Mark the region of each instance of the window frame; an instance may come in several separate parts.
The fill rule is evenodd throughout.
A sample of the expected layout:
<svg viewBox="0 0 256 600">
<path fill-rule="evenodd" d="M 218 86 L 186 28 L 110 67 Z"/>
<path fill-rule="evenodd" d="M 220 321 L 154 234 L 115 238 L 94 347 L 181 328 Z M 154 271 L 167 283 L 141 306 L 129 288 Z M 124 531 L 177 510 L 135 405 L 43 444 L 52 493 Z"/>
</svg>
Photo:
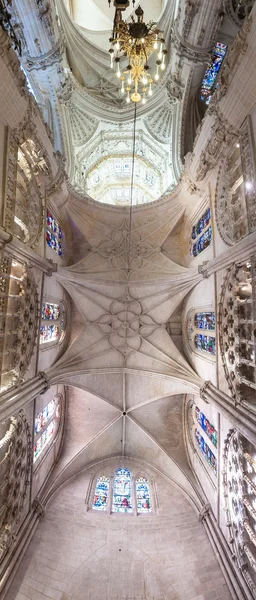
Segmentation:
<svg viewBox="0 0 256 600">
<path fill-rule="evenodd" d="M 55 253 L 62 260 L 65 256 L 65 236 L 63 228 L 63 226 L 59 217 L 57 217 L 55 212 L 51 207 L 47 206 L 46 205 L 45 216 L 45 239 L 46 245 L 49 249 L 51 251 Z M 47 230 L 49 230 L 50 234 L 53 235 L 57 242 L 61 244 L 61 247 L 62 253 L 60 254 L 48 244 L 47 237 Z M 47 221 L 48 213 L 56 222 L 57 226 L 61 229 L 62 235 L 62 237 L 60 237 L 48 226 Z"/>
<path fill-rule="evenodd" d="M 185 333 L 187 340 L 189 348 L 192 354 L 211 362 L 215 362 L 218 350 L 217 343 L 218 343 L 217 328 L 216 311 L 212 305 L 211 306 L 207 306 L 192 308 L 188 311 L 186 319 L 186 326 Z M 215 330 L 208 329 L 204 329 L 196 327 L 195 320 L 196 314 L 205 312 L 206 313 L 215 313 Z M 200 334 L 215 338 L 215 354 L 196 348 L 195 341 L 195 337 Z"/>
<path fill-rule="evenodd" d="M 207 204 L 207 208 L 201 211 L 200 215 L 201 216 L 192 221 L 192 227 L 190 237 L 190 254 L 192 258 L 196 258 L 199 256 L 212 245 L 213 236 L 212 217 L 212 212 L 211 208 L 209 204 Z M 194 255 L 193 251 L 194 247 L 206 233 L 206 232 L 211 230 L 211 237 L 210 242 L 208 245 L 195 255 Z M 207 224 L 202 230 L 201 232 L 196 235 L 197 236 L 193 238 L 193 231 L 195 227 L 195 230 L 197 226 L 200 221 L 203 217 L 209 210 L 210 214 L 209 221 Z"/>
<path fill-rule="evenodd" d="M 88 503 L 86 499 L 85 502 L 87 509 L 93 511 L 98 514 L 113 515 L 119 517 L 120 515 L 129 517 L 142 516 L 149 516 L 156 514 L 157 510 L 156 494 L 154 482 L 151 476 L 143 470 L 135 471 L 127 466 L 123 467 L 119 466 L 110 472 L 109 468 L 101 471 L 96 474 L 92 474 L 87 495 Z M 113 498 L 115 474 L 120 468 L 124 468 L 129 471 L 131 478 L 131 502 L 132 510 L 129 512 L 117 512 L 113 511 Z M 141 476 L 148 482 L 150 498 L 151 510 L 147 512 L 139 512 L 138 510 L 136 490 L 136 482 Z M 109 487 L 106 508 L 102 510 L 95 509 L 93 506 L 97 483 L 99 478 L 103 476 L 107 477 L 109 480 Z"/>
<path fill-rule="evenodd" d="M 46 423 L 42 430 L 37 434 L 35 434 L 35 421 L 38 416 L 51 401 L 51 399 L 40 412 L 36 413 L 34 418 L 33 425 L 33 446 L 32 444 L 33 452 L 33 471 L 35 472 L 45 459 L 52 447 L 56 442 L 59 437 L 61 430 L 61 426 L 63 419 L 63 409 L 64 403 L 62 394 L 58 393 L 53 396 L 52 400 L 56 400 L 56 405 L 54 413 Z M 34 459 L 34 450 L 35 442 L 37 442 L 46 430 L 49 425 L 56 419 L 56 411 L 59 406 L 59 416 L 56 429 L 50 441 L 46 443 L 46 444 L 42 451 L 39 455 L 35 461 Z"/>
<path fill-rule="evenodd" d="M 67 326 L 67 309 L 66 302 L 62 299 L 50 298 L 47 296 L 42 299 L 40 310 L 41 317 L 39 323 L 39 350 L 44 351 L 48 349 L 62 344 L 66 336 Z M 52 324 L 59 325 L 60 329 L 60 334 L 58 338 L 51 341 L 44 342 L 40 342 L 40 327 L 47 324 L 51 325 Z M 47 320 L 42 318 L 42 304 L 57 304 L 60 308 L 60 317 L 56 320 L 51 319 Z"/>
</svg>

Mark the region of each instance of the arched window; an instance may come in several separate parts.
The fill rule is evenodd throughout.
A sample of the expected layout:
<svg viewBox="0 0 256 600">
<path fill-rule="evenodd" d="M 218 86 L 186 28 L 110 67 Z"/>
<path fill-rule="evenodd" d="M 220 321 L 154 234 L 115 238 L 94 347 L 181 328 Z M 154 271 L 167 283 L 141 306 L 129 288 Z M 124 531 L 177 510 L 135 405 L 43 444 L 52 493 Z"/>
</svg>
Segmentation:
<svg viewBox="0 0 256 600">
<path fill-rule="evenodd" d="M 46 223 L 46 240 L 49 247 L 56 252 L 59 256 L 63 256 L 63 232 L 61 227 L 53 215 L 47 210 Z"/>
<path fill-rule="evenodd" d="M 211 215 L 210 208 L 208 208 L 203 214 L 193 227 L 191 237 L 192 238 L 191 247 L 192 248 L 191 252 L 193 255 L 195 257 L 208 247 L 211 243 L 212 238 Z"/>
<path fill-rule="evenodd" d="M 143 474 L 132 477 L 131 472 L 126 468 L 123 467 L 116 470 L 113 477 L 108 474 L 106 475 L 101 474 L 97 477 L 94 491 L 90 491 L 88 495 L 93 494 L 91 497 L 91 505 L 94 510 L 103 511 L 110 513 L 124 513 L 147 514 L 152 512 L 152 504 L 149 480 Z"/>
<path fill-rule="evenodd" d="M 59 424 L 60 419 L 61 405 L 61 401 L 60 396 L 56 396 L 55 398 L 51 400 L 45 408 L 37 415 L 35 419 L 34 432 L 34 464 L 48 445 L 52 442 L 57 432 Z"/>
<path fill-rule="evenodd" d="M 212 94 L 216 85 L 216 80 L 225 56 L 227 51 L 227 46 L 221 43 L 217 43 L 212 52 L 211 61 L 206 70 L 202 83 L 200 94 L 200 99 L 208 105 L 211 99 Z"/>
<path fill-rule="evenodd" d="M 31 271 L 26 264 L 19 263 L 9 255 L 4 255 L 1 260 L 0 267 L 0 333 L 0 364 L 1 392 L 20 380 L 23 376 L 30 363 L 38 329 L 38 299 L 37 288 Z"/>
<path fill-rule="evenodd" d="M 40 332 L 40 345 L 53 342 L 58 342 L 62 340 L 64 335 L 66 321 L 64 304 L 62 302 L 59 304 L 51 302 L 43 302 L 42 305 L 41 319 Z"/>
<path fill-rule="evenodd" d="M 103 475 L 97 478 L 93 503 L 93 509 L 97 510 L 104 511 L 107 509 L 108 497 L 109 493 L 110 479 Z"/>
<path fill-rule="evenodd" d="M 136 480 L 136 494 L 137 512 L 140 513 L 147 513 L 151 512 L 151 504 L 150 493 L 149 484 L 146 478 L 145 477 L 141 477 Z"/>
<path fill-rule="evenodd" d="M 209 466 L 213 469 L 214 474 L 217 475 L 217 461 L 216 457 L 206 442 L 203 436 L 197 428 L 195 428 L 195 439 L 198 446 L 204 458 L 207 462 Z"/>
<path fill-rule="evenodd" d="M 193 451 L 193 457 L 195 451 L 203 467 L 211 478 L 214 484 L 216 482 L 215 477 L 217 474 L 217 466 L 216 449 L 218 445 L 218 434 L 214 425 L 195 403 L 194 400 L 190 399 L 187 404 L 187 424 L 188 438 Z"/>
<path fill-rule="evenodd" d="M 217 432 L 214 426 L 207 418 L 201 410 L 196 406 L 195 409 L 195 413 L 197 421 L 200 425 L 203 430 L 209 438 L 215 447 L 217 448 Z"/>
<path fill-rule="evenodd" d="M 187 332 L 189 341 L 189 345 L 192 351 L 195 351 L 203 355 L 206 353 L 209 355 L 215 356 L 216 352 L 215 320 L 215 312 L 209 311 L 197 312 L 193 309 L 188 313 L 187 326 Z"/>
<path fill-rule="evenodd" d="M 128 513 L 132 512 L 131 485 L 131 475 L 129 471 L 125 468 L 121 468 L 116 470 L 114 479 L 113 488 L 113 493 L 112 512 L 119 512 Z"/>
</svg>

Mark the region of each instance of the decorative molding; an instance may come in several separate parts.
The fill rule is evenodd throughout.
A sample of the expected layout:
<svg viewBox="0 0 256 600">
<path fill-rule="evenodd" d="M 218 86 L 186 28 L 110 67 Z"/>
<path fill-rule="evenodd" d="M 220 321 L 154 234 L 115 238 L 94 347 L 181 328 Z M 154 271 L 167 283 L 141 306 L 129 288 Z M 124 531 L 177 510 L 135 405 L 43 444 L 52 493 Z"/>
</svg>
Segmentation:
<svg viewBox="0 0 256 600">
<path fill-rule="evenodd" d="M 207 266 L 209 261 L 202 261 L 204 262 L 200 265 L 198 265 L 198 273 L 203 275 L 203 278 L 209 278 L 210 275 L 207 269 Z"/>
<path fill-rule="evenodd" d="M 222 285 L 220 297 L 218 313 L 219 335 L 219 341 L 223 367 L 229 390 L 235 403 L 240 403 L 245 399 L 249 399 L 254 396 L 256 387 L 255 380 L 251 373 L 256 373 L 256 359 L 251 354 L 251 343 L 253 343 L 255 306 L 255 295 L 249 293 L 250 285 L 255 286 L 255 257 L 248 258 L 247 264 L 235 264 L 231 267 L 227 269 L 227 273 Z M 246 296 L 243 290 L 248 290 L 248 295 Z M 251 276 L 249 274 L 249 263 Z M 251 283 L 248 282 L 251 277 Z"/>
<path fill-rule="evenodd" d="M 232 556 L 246 581 L 254 599 L 256 596 L 256 586 L 254 582 L 256 567 L 256 562 L 252 547 L 248 549 L 248 541 L 255 545 L 256 541 L 256 536 L 249 522 L 249 516 L 254 509 L 246 499 L 246 488 L 250 489 L 250 484 L 246 483 L 249 479 L 246 473 L 246 454 L 244 449 L 248 444 L 247 440 L 240 435 L 235 429 L 230 429 L 224 442 L 223 459 L 224 464 L 223 477 L 223 484 L 224 510 L 226 514 L 226 523 Z M 250 509 L 246 513 L 246 508 L 249 503 Z"/>
<path fill-rule="evenodd" d="M 0 441 L 0 452 L 3 457 L 1 461 L 1 486 L 0 495 L 1 499 L 0 524 L 0 562 L 2 562 L 6 555 L 12 548 L 22 520 L 25 516 L 25 503 L 30 483 L 30 479 L 32 459 L 32 440 L 30 431 L 30 427 L 23 412 L 21 411 L 5 422 L 6 430 L 5 436 Z"/>
<path fill-rule="evenodd" d="M 197 169 L 196 176 L 198 181 L 202 181 L 216 165 L 226 152 L 229 147 L 238 137 L 238 133 L 236 129 L 232 127 L 230 123 L 218 112 L 216 115 L 215 121 L 211 129 L 211 133 L 207 143 L 203 151 L 201 152 L 199 165 Z"/>
</svg>

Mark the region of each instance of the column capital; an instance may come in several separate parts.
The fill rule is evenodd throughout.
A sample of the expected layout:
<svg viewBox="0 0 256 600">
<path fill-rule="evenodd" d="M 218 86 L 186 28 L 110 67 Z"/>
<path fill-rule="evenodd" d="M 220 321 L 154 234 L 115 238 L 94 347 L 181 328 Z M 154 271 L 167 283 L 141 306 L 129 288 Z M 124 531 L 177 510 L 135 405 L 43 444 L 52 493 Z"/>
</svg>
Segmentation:
<svg viewBox="0 0 256 600">
<path fill-rule="evenodd" d="M 41 371 L 38 373 L 38 377 L 42 380 L 43 384 L 43 387 L 41 391 L 40 390 L 40 395 L 42 395 L 50 388 L 50 384 L 47 376 L 45 372 Z"/>
<path fill-rule="evenodd" d="M 35 513 L 37 513 L 40 518 L 43 518 L 45 515 L 45 509 L 41 501 L 37 498 L 35 498 L 32 504 L 32 508 L 33 508 Z"/>
<path fill-rule="evenodd" d="M 210 513 L 212 511 L 210 503 L 208 502 L 203 505 L 199 513 L 198 517 L 200 522 L 203 522 Z"/>
<path fill-rule="evenodd" d="M 8 244 L 12 241 L 13 237 L 13 235 L 9 232 L 7 232 L 5 228 L 1 226 L 0 227 L 0 250 L 4 248 L 6 244 Z"/>
<path fill-rule="evenodd" d="M 209 273 L 207 269 L 207 266 L 209 261 L 205 261 L 200 265 L 198 265 L 198 273 L 203 275 L 203 278 L 207 278 L 209 277 Z"/>
<path fill-rule="evenodd" d="M 207 403 L 209 403 L 207 399 L 206 391 L 209 387 L 210 385 L 210 381 L 208 380 L 209 381 L 205 381 L 199 391 L 200 395 L 201 400 L 202 399 Z"/>
</svg>

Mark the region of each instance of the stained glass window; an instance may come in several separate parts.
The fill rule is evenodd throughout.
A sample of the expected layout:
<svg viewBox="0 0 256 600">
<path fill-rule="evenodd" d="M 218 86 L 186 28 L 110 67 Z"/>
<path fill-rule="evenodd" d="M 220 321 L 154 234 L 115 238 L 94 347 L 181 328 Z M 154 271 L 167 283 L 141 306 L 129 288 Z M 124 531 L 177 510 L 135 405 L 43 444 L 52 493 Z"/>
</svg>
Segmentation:
<svg viewBox="0 0 256 600">
<path fill-rule="evenodd" d="M 56 252 L 59 256 L 63 256 L 63 249 L 61 240 L 64 238 L 63 233 L 61 227 L 51 213 L 47 210 L 46 223 L 46 239 L 48 246 Z"/>
<path fill-rule="evenodd" d="M 34 464 L 38 458 L 41 454 L 45 448 L 53 439 L 58 428 L 58 424 L 60 419 L 60 401 L 57 403 L 53 400 L 55 407 L 55 409 L 52 414 L 45 423 L 51 418 L 52 418 L 49 424 L 44 430 L 40 437 L 35 438 L 34 449 Z M 44 411 L 38 415 L 35 420 L 35 436 L 42 430 L 44 426 L 42 423 L 42 419 L 40 415 L 42 415 Z M 39 428 L 37 432 L 36 428 Z"/>
<path fill-rule="evenodd" d="M 138 513 L 147 513 L 151 512 L 151 506 L 150 493 L 148 481 L 143 477 L 140 477 L 140 478 L 136 480 L 136 493 L 137 509 Z"/>
<path fill-rule="evenodd" d="M 105 510 L 107 509 L 107 505 L 109 490 L 110 480 L 109 478 L 104 476 L 99 476 L 101 477 L 98 477 L 96 485 L 94 498 L 93 503 L 93 509 L 98 510 Z"/>
<path fill-rule="evenodd" d="M 42 319 L 45 320 L 57 320 L 60 316 L 60 307 L 58 304 L 48 303 L 46 302 L 42 304 Z"/>
<path fill-rule="evenodd" d="M 215 355 L 216 353 L 216 339 L 215 337 L 201 334 L 196 334 L 194 339 L 195 347 L 199 350 L 210 353 L 210 354 Z"/>
<path fill-rule="evenodd" d="M 35 420 L 35 434 L 38 434 L 44 427 L 54 414 L 56 405 L 54 399 L 52 399 L 43 410 L 43 411 L 38 414 Z"/>
<path fill-rule="evenodd" d="M 215 313 L 213 312 L 199 312 L 195 314 L 195 327 L 200 329 L 209 330 L 215 330 Z"/>
<path fill-rule="evenodd" d="M 211 215 L 210 208 L 207 208 L 203 214 L 192 228 L 192 232 L 191 236 L 192 240 L 191 248 L 192 252 L 191 252 L 195 257 L 199 254 L 210 245 L 212 238 Z"/>
<path fill-rule="evenodd" d="M 58 340 L 60 336 L 60 327 L 56 325 L 41 325 L 40 328 L 40 344 L 43 344 L 48 342 L 52 342 Z"/>
<path fill-rule="evenodd" d="M 207 418 L 197 406 L 195 408 L 196 419 L 209 438 L 215 447 L 217 448 L 217 432 L 213 424 L 211 424 L 209 420 Z"/>
<path fill-rule="evenodd" d="M 210 245 L 212 238 L 212 227 L 210 226 L 199 238 L 193 246 L 193 256 L 195 257 L 208 247 Z"/>
<path fill-rule="evenodd" d="M 112 508 L 113 512 L 119 512 L 128 513 L 132 512 L 131 491 L 131 475 L 129 471 L 124 468 L 119 468 L 115 473 L 113 489 L 113 503 Z"/>
<path fill-rule="evenodd" d="M 213 470 L 216 476 L 217 474 L 217 460 L 215 456 L 207 444 L 197 428 L 195 430 L 195 437 L 197 444 L 208 463 Z"/>
<path fill-rule="evenodd" d="M 216 80 L 220 69 L 227 51 L 227 47 L 225 44 L 217 43 L 212 53 L 211 61 L 206 70 L 202 83 L 200 95 L 201 100 L 208 104 L 211 98 L 212 93 L 216 84 Z"/>
<path fill-rule="evenodd" d="M 210 223 L 211 215 L 210 208 L 208 208 L 204 213 L 202 216 L 193 227 L 192 230 L 192 238 L 193 240 L 197 238 L 201 233 Z"/>
</svg>

